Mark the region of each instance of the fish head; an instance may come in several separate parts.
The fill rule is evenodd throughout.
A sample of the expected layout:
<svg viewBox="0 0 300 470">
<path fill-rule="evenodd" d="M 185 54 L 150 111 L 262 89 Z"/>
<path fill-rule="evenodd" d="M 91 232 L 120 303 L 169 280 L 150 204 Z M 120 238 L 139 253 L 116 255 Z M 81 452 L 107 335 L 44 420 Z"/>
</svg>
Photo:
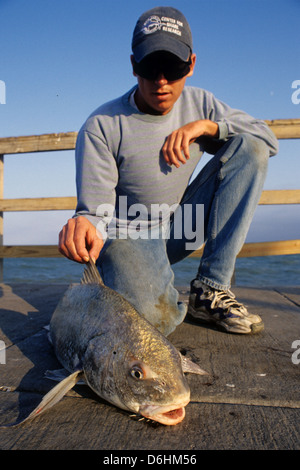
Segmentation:
<svg viewBox="0 0 300 470">
<path fill-rule="evenodd" d="M 126 362 L 127 374 L 127 384 L 131 397 L 131 408 L 135 409 L 136 413 L 151 420 L 167 425 L 173 425 L 177 424 L 183 420 L 185 416 L 185 406 L 190 402 L 190 389 L 182 370 L 179 354 L 175 348 L 164 350 L 160 357 L 160 361 L 150 360 L 146 358 L 136 357 L 129 355 Z"/>
<path fill-rule="evenodd" d="M 180 355 L 176 348 L 163 337 L 149 337 L 130 345 L 125 341 L 119 341 L 112 346 L 109 354 L 103 350 L 103 338 L 99 337 L 92 340 L 86 352 L 84 360 L 84 370 L 87 383 L 97 394 L 116 406 L 154 421 L 167 425 L 176 425 L 185 418 L 185 406 L 190 402 L 190 389 L 182 370 L 181 359 Z"/>
</svg>

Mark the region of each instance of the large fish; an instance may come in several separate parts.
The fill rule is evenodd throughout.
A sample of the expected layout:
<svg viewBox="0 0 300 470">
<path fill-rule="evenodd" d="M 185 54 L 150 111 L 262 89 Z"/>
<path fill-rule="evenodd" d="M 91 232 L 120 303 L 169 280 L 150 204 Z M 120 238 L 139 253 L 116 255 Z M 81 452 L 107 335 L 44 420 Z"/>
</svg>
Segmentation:
<svg viewBox="0 0 300 470">
<path fill-rule="evenodd" d="M 50 391 L 36 409 L 26 419 L 31 419 L 55 404 L 82 378 L 97 395 L 118 407 L 166 425 L 174 425 L 182 421 L 185 415 L 185 406 L 190 402 L 190 390 L 184 372 L 207 374 L 199 366 L 182 356 L 179 352 L 166 338 L 135 310 L 135 308 L 118 293 L 104 285 L 97 268 L 94 263 L 90 262 L 86 266 L 81 284 L 70 286 L 56 308 L 50 323 L 50 335 L 57 358 L 70 374 Z"/>
</svg>

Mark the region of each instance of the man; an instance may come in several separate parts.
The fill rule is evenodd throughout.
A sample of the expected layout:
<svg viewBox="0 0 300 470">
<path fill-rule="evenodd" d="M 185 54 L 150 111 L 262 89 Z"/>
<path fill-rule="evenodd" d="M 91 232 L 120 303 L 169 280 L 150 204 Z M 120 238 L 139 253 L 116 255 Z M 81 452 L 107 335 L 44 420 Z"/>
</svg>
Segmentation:
<svg viewBox="0 0 300 470">
<path fill-rule="evenodd" d="M 179 10 L 169 7 L 158 7 L 143 13 L 137 22 L 133 35 L 131 61 L 138 85 L 123 96 L 100 107 L 89 117 L 79 132 L 76 147 L 76 158 L 78 202 L 75 215 L 63 228 L 59 237 L 59 250 L 68 258 L 83 263 L 91 259 L 95 260 L 106 284 L 122 294 L 153 324 L 167 336 L 186 316 L 186 308 L 178 300 L 178 293 L 173 285 L 172 264 L 181 260 L 197 247 L 190 241 L 204 231 L 205 247 L 196 278 L 192 281 L 188 311 L 193 318 L 214 324 L 225 331 L 237 333 L 255 333 L 264 329 L 261 318 L 248 312 L 245 306 L 238 302 L 230 290 L 236 257 L 243 244 L 263 187 L 269 157 L 277 153 L 277 140 L 265 123 L 230 107 L 216 99 L 209 91 L 185 86 L 186 79 L 193 74 L 196 58 L 193 52 L 191 31 L 186 19 Z M 204 151 L 214 155 L 189 185 L 189 180 Z M 171 218 L 154 212 L 153 207 L 170 207 Z M 191 219 L 184 217 L 190 207 L 192 211 Z M 200 222 L 198 208 L 205 207 Z"/>
</svg>

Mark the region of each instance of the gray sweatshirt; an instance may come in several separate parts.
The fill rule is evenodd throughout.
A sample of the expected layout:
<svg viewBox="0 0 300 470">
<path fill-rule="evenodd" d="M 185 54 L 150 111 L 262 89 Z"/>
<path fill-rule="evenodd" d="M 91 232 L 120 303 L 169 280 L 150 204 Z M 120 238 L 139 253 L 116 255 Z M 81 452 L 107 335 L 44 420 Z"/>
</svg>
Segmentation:
<svg viewBox="0 0 300 470">
<path fill-rule="evenodd" d="M 273 133 L 262 120 L 255 119 L 242 111 L 232 108 L 215 98 L 212 93 L 202 89 L 186 86 L 170 112 L 161 116 L 145 114 L 130 105 L 130 95 L 135 91 L 135 87 L 121 97 L 102 105 L 92 113 L 79 131 L 76 146 L 76 181 L 78 201 L 75 216 L 84 215 L 95 225 L 108 222 L 102 207 L 114 207 L 117 221 L 125 217 L 119 213 L 119 196 L 126 196 L 127 208 L 137 203 L 142 204 L 150 211 L 151 205 L 164 203 L 172 206 L 179 203 L 185 191 L 191 176 L 204 151 L 212 153 L 213 139 L 200 139 L 190 145 L 190 159 L 178 168 L 169 166 L 164 160 L 161 150 L 167 136 L 177 129 L 190 122 L 207 118 L 219 124 L 219 140 L 226 140 L 240 133 L 249 133 L 264 141 L 269 148 L 270 156 L 275 155 L 278 150 L 277 140 Z"/>
</svg>

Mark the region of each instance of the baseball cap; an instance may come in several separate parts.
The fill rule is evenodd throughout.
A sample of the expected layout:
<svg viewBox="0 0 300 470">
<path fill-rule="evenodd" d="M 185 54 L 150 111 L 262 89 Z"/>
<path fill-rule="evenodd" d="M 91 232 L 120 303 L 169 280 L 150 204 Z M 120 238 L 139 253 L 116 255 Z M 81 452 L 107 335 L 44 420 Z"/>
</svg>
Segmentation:
<svg viewBox="0 0 300 470">
<path fill-rule="evenodd" d="M 139 63 L 142 60 L 148 55 L 154 52 L 161 51 L 166 51 L 175 55 L 185 62 L 188 60 L 192 51 L 192 36 L 189 24 L 183 14 L 178 10 L 172 7 L 157 7 L 147 11 L 140 16 L 137 22 L 133 33 L 132 42 L 132 50 L 135 61 Z"/>
</svg>

